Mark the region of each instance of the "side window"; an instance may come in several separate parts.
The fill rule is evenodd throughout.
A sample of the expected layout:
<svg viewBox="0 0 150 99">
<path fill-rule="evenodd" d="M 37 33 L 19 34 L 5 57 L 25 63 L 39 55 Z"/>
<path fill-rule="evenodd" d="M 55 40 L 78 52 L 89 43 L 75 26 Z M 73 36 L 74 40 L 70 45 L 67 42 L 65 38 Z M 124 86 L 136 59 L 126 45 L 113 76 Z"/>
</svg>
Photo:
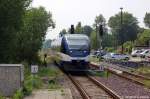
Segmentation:
<svg viewBox="0 0 150 99">
<path fill-rule="evenodd" d="M 150 52 L 148 51 L 144 52 L 146 53 Z"/>
</svg>

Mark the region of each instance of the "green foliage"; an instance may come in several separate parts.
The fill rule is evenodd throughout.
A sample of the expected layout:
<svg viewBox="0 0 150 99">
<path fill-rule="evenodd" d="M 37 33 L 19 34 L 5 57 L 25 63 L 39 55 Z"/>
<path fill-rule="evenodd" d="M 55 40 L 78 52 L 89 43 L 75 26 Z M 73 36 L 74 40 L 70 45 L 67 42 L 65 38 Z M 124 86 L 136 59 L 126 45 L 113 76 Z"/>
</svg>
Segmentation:
<svg viewBox="0 0 150 99">
<path fill-rule="evenodd" d="M 34 88 L 38 89 L 42 87 L 43 83 L 41 79 L 39 79 L 41 78 L 36 75 L 33 75 L 32 81 L 33 83 L 33 88 Z"/>
<path fill-rule="evenodd" d="M 90 38 L 91 42 L 91 48 L 94 49 L 98 49 L 100 44 L 99 43 L 96 32 L 94 30 L 91 34 Z"/>
<path fill-rule="evenodd" d="M 60 89 L 61 87 L 56 81 L 55 79 L 51 79 L 53 80 L 49 80 L 49 82 L 48 89 L 52 89 L 50 90 L 55 89 Z"/>
<path fill-rule="evenodd" d="M 106 34 L 108 31 L 107 27 L 106 27 L 106 20 L 104 17 L 101 13 L 99 16 L 96 16 L 95 21 L 93 25 L 96 31 L 99 32 L 99 27 L 101 25 L 103 26 L 103 32 L 104 32 L 103 34 Z M 98 34 L 100 34 L 98 33 Z M 98 36 L 99 36 L 99 35 Z"/>
<path fill-rule="evenodd" d="M 44 41 L 42 49 L 46 49 L 51 48 L 51 44 L 52 40 L 48 39 L 49 40 Z"/>
<path fill-rule="evenodd" d="M 82 27 L 81 22 L 78 22 L 78 23 L 75 29 L 75 33 L 80 34 L 82 34 L 83 31 Z"/>
<path fill-rule="evenodd" d="M 150 67 L 146 66 L 143 66 L 139 68 L 136 70 L 137 73 L 142 74 L 150 74 Z"/>
<path fill-rule="evenodd" d="M 65 30 L 67 29 L 62 29 L 64 30 L 60 31 L 59 35 L 60 37 L 63 36 L 63 35 L 69 33 Z"/>
<path fill-rule="evenodd" d="M 150 81 L 149 80 L 145 80 L 143 81 L 145 86 L 149 88 L 150 88 Z"/>
<path fill-rule="evenodd" d="M 54 68 L 49 68 L 43 67 L 41 68 L 40 69 L 38 75 L 41 77 L 47 76 L 48 77 L 53 77 L 54 75 L 54 77 L 58 75 L 59 73 L 59 71 L 58 70 Z"/>
<path fill-rule="evenodd" d="M 100 39 L 102 39 L 102 46 L 101 44 L 102 48 L 108 47 L 113 45 L 113 41 L 112 43 L 113 39 L 112 37 L 114 37 L 110 34 L 108 34 L 108 30 L 106 26 L 106 21 L 102 14 L 98 15 L 100 16 L 96 16 L 95 21 L 93 25 L 95 29 L 95 32 L 92 32 L 91 35 L 91 41 L 93 41 L 92 45 L 93 44 L 94 44 L 92 48 L 95 48 L 93 49 L 101 47 L 100 46 Z M 103 32 L 104 32 L 102 37 L 100 37 L 99 32 L 99 26 L 102 25 L 103 27 Z M 97 31 L 97 35 L 96 33 Z"/>
<path fill-rule="evenodd" d="M 150 28 L 150 13 L 146 13 L 144 18 L 144 22 L 147 27 Z"/>
<path fill-rule="evenodd" d="M 110 72 L 105 70 L 106 71 L 90 71 L 90 74 L 96 76 L 102 77 L 106 78 L 111 76 L 111 73 Z"/>
<path fill-rule="evenodd" d="M 115 52 L 115 49 L 112 47 L 107 47 L 104 49 L 108 52 Z"/>
<path fill-rule="evenodd" d="M 38 7 L 40 8 L 32 8 L 26 11 L 23 21 L 24 22 L 24 26 L 23 26 L 21 31 L 19 32 L 17 36 L 18 36 L 17 43 L 17 51 L 16 49 L 18 61 L 25 60 L 29 62 L 30 63 L 35 63 L 38 59 L 38 53 L 39 49 L 41 49 L 48 27 L 52 27 L 52 29 L 55 25 L 52 19 L 52 14 L 47 12 L 43 7 Z"/>
<path fill-rule="evenodd" d="M 19 90 L 18 89 L 14 95 L 13 95 L 12 99 L 23 99 L 23 95 L 24 97 L 22 89 Z"/>
<path fill-rule="evenodd" d="M 0 60 L 0 62 L 7 63 L 12 63 L 14 61 L 15 57 L 15 53 L 14 48 L 16 44 L 15 41 L 17 37 L 16 38 L 16 34 L 20 29 L 22 25 L 22 18 L 26 9 L 29 5 L 31 1 L 32 0 L 1 0 L 0 3 L 0 13 L 1 11 L 0 18 L 0 57 L 1 55 Z"/>
<path fill-rule="evenodd" d="M 120 44 L 118 45 L 122 44 L 127 41 L 132 41 L 136 39 L 139 28 L 138 26 L 138 22 L 136 18 L 131 14 L 127 12 L 124 12 L 123 15 L 122 26 L 121 23 L 121 13 L 119 13 L 114 16 L 110 17 L 108 24 L 112 31 L 113 35 L 115 35 L 115 39 L 119 40 L 117 42 Z"/>
<path fill-rule="evenodd" d="M 83 34 L 86 34 L 89 38 L 93 30 L 92 27 L 91 27 L 87 25 L 86 25 L 84 26 L 83 27 Z"/>
<path fill-rule="evenodd" d="M 5 99 L 1 94 L 0 95 L 0 99 Z"/>
<path fill-rule="evenodd" d="M 96 57 L 90 57 L 90 62 L 98 63 L 102 60 Z"/>
<path fill-rule="evenodd" d="M 108 47 L 112 47 L 114 44 L 114 38 L 112 34 L 105 33 L 102 38 L 102 46 L 103 48 Z"/>
<path fill-rule="evenodd" d="M 24 85 L 23 89 L 24 95 L 30 95 L 32 93 L 33 87 L 33 80 L 32 82 L 33 77 L 31 76 L 29 76 L 25 79 L 24 84 Z"/>
<path fill-rule="evenodd" d="M 132 41 L 128 41 L 123 44 L 124 48 L 124 51 L 129 54 L 130 53 L 132 52 L 132 47 L 133 49 L 134 45 Z"/>
<path fill-rule="evenodd" d="M 150 36 L 150 29 L 147 29 L 146 31 L 145 29 L 143 33 L 139 33 L 137 40 L 137 45 L 148 45 L 149 44 Z"/>
<path fill-rule="evenodd" d="M 96 24 L 97 26 L 101 25 L 105 26 L 106 25 L 106 21 L 102 14 L 98 15 L 100 16 L 96 16 L 95 21 L 93 25 L 96 29 Z"/>
<path fill-rule="evenodd" d="M 41 79 L 39 79 L 41 78 L 36 75 L 31 75 L 29 76 L 25 79 L 24 84 L 23 91 L 24 95 L 30 95 L 31 94 L 33 89 L 37 89 L 42 87 L 43 83 Z"/>
</svg>

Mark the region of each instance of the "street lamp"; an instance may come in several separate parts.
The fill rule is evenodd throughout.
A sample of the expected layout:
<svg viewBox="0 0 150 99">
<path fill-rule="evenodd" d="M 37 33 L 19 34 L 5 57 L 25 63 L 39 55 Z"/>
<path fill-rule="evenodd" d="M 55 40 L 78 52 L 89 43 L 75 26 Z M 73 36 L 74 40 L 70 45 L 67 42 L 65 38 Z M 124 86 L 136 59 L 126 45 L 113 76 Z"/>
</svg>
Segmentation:
<svg viewBox="0 0 150 99">
<path fill-rule="evenodd" d="M 124 39 L 124 35 L 125 34 L 121 33 L 122 35 L 122 41 L 121 39 L 122 43 L 121 41 L 122 46 L 121 50 L 122 48 L 121 52 L 123 55 L 124 49 L 123 45 Z M 123 7 L 120 8 L 121 12 L 121 31 L 122 33 L 122 28 L 123 20 L 123 11 L 122 13 Z"/>
</svg>

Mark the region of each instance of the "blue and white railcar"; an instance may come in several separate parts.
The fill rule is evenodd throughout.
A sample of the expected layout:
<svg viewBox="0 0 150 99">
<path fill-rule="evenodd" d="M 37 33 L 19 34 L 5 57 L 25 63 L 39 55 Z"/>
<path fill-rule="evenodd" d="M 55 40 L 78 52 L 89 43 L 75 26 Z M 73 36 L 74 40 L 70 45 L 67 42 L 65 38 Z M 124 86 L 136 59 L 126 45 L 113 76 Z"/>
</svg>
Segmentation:
<svg viewBox="0 0 150 99">
<path fill-rule="evenodd" d="M 90 50 L 90 41 L 88 37 L 89 36 L 87 36 L 83 34 L 68 34 L 64 35 L 61 39 L 60 49 L 60 53 L 59 53 L 61 57 L 61 65 L 64 66 L 65 69 L 70 70 L 76 70 L 87 69 L 88 67 L 89 60 Z M 69 64 L 74 64 L 72 65 L 67 65 Z"/>
</svg>

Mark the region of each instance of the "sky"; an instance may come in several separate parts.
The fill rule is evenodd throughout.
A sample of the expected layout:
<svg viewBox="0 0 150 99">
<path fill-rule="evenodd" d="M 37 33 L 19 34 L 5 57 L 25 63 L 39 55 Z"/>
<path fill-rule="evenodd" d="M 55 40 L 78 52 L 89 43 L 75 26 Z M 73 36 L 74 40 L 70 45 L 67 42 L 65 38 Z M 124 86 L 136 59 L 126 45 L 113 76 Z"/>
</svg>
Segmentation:
<svg viewBox="0 0 150 99">
<path fill-rule="evenodd" d="M 150 12 L 150 0 L 33 0 L 32 6 L 35 7 L 37 7 L 42 6 L 46 8 L 46 10 L 51 12 L 53 16 L 53 20 L 54 20 L 56 24 L 56 28 L 52 30 L 48 30 L 46 37 L 46 39 L 53 39 L 57 37 L 59 32 L 63 29 L 68 29 L 72 23 L 73 24 L 75 25 L 79 22 L 83 23 L 81 24 L 84 25 L 92 25 L 94 22 L 95 17 L 101 14 L 106 18 L 107 22 L 111 16 L 113 16 L 119 12 L 120 11 L 120 7 L 123 7 L 123 11 L 127 12 L 132 13 L 134 17 L 136 17 L 139 22 L 140 27 L 144 27 L 143 19 L 145 15 L 146 12 Z"/>
</svg>

